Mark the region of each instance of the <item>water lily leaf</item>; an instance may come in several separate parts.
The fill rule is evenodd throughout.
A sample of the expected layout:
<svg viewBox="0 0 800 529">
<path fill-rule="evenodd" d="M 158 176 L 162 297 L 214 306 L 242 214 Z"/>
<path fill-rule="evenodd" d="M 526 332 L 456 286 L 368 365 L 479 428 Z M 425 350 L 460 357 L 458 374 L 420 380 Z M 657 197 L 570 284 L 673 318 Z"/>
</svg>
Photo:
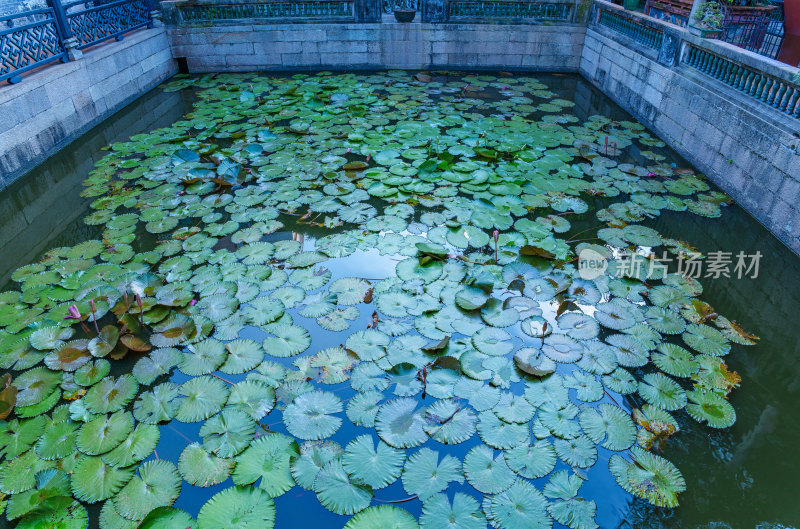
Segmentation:
<svg viewBox="0 0 800 529">
<path fill-rule="evenodd" d="M 542 494 L 526 481 L 518 480 L 505 491 L 487 498 L 484 502 L 484 509 L 488 518 L 493 525 L 507 529 L 542 529 L 551 527 L 552 522 L 547 512 L 547 502 Z"/>
<path fill-rule="evenodd" d="M 380 406 L 375 419 L 375 429 L 382 440 L 391 446 L 398 448 L 409 448 L 419 446 L 429 438 L 424 429 L 425 423 L 424 410 L 417 408 L 418 402 L 412 398 L 404 397 L 391 400 Z"/>
<path fill-rule="evenodd" d="M 594 442 L 608 449 L 618 451 L 628 449 L 633 443 L 636 436 L 636 429 L 627 413 L 613 404 L 601 403 L 595 408 L 584 408 L 579 415 L 581 426 L 588 437 Z"/>
<path fill-rule="evenodd" d="M 415 518 L 406 511 L 398 507 L 390 505 L 378 505 L 369 507 L 364 510 L 359 512 L 354 516 L 345 524 L 344 529 L 369 529 L 378 528 L 385 529 L 418 529 L 419 527 Z"/>
<path fill-rule="evenodd" d="M 116 447 L 127 438 L 133 428 L 134 421 L 132 415 L 128 412 L 118 412 L 107 416 L 100 416 L 82 425 L 77 435 L 76 444 L 80 451 L 89 455 L 97 455 L 102 454 Z"/>
<path fill-rule="evenodd" d="M 290 471 L 291 462 L 300 455 L 299 448 L 295 440 L 283 434 L 271 433 L 258 438 L 240 455 L 236 458 L 237 464 L 233 476 L 233 480 L 238 486 L 253 483 L 260 479 L 259 487 L 267 492 L 270 497 L 277 497 L 289 490 L 295 484 Z"/>
<path fill-rule="evenodd" d="M 56 527 L 66 529 L 82 529 L 88 526 L 89 519 L 86 507 L 66 496 L 56 496 L 45 500 L 39 504 L 19 521 L 16 527 L 23 529 L 34 529 L 44 527 Z"/>
<path fill-rule="evenodd" d="M 572 439 L 555 439 L 554 444 L 554 448 L 559 458 L 567 464 L 574 467 L 589 468 L 596 462 L 598 455 L 595 444 L 585 435 L 580 435 Z"/>
<path fill-rule="evenodd" d="M 461 462 L 453 456 L 447 455 L 440 458 L 439 453 L 427 448 L 423 448 L 410 456 L 406 462 L 403 472 L 402 479 L 403 486 L 409 495 L 416 495 L 423 501 L 429 497 L 446 489 L 449 482 L 454 481 L 459 483 L 463 482 Z"/>
<path fill-rule="evenodd" d="M 484 445 L 479 445 L 472 448 L 464 458 L 464 473 L 468 482 L 478 491 L 487 494 L 496 494 L 509 488 L 515 481 L 515 474 L 507 465 L 502 452 L 495 454 L 492 449 Z"/>
<path fill-rule="evenodd" d="M 162 529 L 185 528 L 193 527 L 195 522 L 191 516 L 183 510 L 172 507 L 157 507 L 150 512 L 139 524 L 139 529 Z"/>
<path fill-rule="evenodd" d="M 556 501 L 548 505 L 548 511 L 554 520 L 572 529 L 594 529 L 598 527 L 595 521 L 596 503 L 593 501 L 588 501 L 581 498 L 573 498 L 566 500 L 562 500 Z"/>
<path fill-rule="evenodd" d="M 303 352 L 311 345 L 311 338 L 308 332 L 304 328 L 297 325 L 289 324 L 278 324 L 270 327 L 270 332 L 276 336 L 268 337 L 262 342 L 262 346 L 267 355 L 274 357 L 282 358 L 294 356 Z"/>
<path fill-rule="evenodd" d="M 372 488 L 348 475 L 340 459 L 334 459 L 324 466 L 318 474 L 314 483 L 314 489 L 321 504 L 332 512 L 339 514 L 353 514 L 363 510 L 368 507 L 372 499 Z"/>
<path fill-rule="evenodd" d="M 390 342 L 389 336 L 382 332 L 374 329 L 367 329 L 351 334 L 346 341 L 346 348 L 358 355 L 359 359 L 363 361 L 371 361 L 378 360 L 386 355 L 386 347 Z"/>
<path fill-rule="evenodd" d="M 686 487 L 684 479 L 678 470 L 672 463 L 661 457 L 634 446 L 630 451 L 632 462 L 615 453 L 609 460 L 609 469 L 621 487 L 632 494 L 644 499 L 657 506 L 666 507 L 674 507 L 678 505 L 678 494 L 684 491 Z"/>
<path fill-rule="evenodd" d="M 71 479 L 73 496 L 79 500 L 92 503 L 110 498 L 118 492 L 133 476 L 134 468 L 117 468 L 106 464 L 99 456 L 84 456 L 79 458 L 75 465 Z"/>
<path fill-rule="evenodd" d="M 533 445 L 521 444 L 505 451 L 504 456 L 508 467 L 524 478 L 533 479 L 544 476 L 551 472 L 555 466 L 557 460 L 556 453 L 551 442 L 543 439 L 535 442 Z"/>
<path fill-rule="evenodd" d="M 240 339 L 225 344 L 225 348 L 228 353 L 225 363 L 220 366 L 220 370 L 225 373 L 232 374 L 239 374 L 251 370 L 261 363 L 264 357 L 264 351 L 259 343 L 249 339 Z"/>
<path fill-rule="evenodd" d="M 457 444 L 467 441 L 476 431 L 477 417 L 474 412 L 457 400 L 446 398 L 436 402 L 427 408 L 424 415 L 425 421 L 424 431 L 433 439 L 444 444 Z M 432 372 L 430 377 L 446 371 L 441 370 Z M 429 378 L 429 383 L 433 378 Z M 429 385 L 429 390 L 433 387 Z"/>
<path fill-rule="evenodd" d="M 34 510 L 49 499 L 60 496 L 65 496 L 69 497 L 71 494 L 69 477 L 64 472 L 54 469 L 46 469 L 36 473 L 35 480 L 35 488 L 21 493 L 12 495 L 9 499 L 6 510 L 7 518 L 11 520 L 18 518 Z"/>
<path fill-rule="evenodd" d="M 102 455 L 102 459 L 108 464 L 118 467 L 127 467 L 144 459 L 154 451 L 160 437 L 160 431 L 158 427 L 154 425 L 144 424 L 137 424 L 133 431 L 129 434 L 127 438 L 110 451 Z"/>
<path fill-rule="evenodd" d="M 73 335 L 74 331 L 71 327 L 64 328 L 52 326 L 41 328 L 33 332 L 29 338 L 31 346 L 38 350 L 43 351 L 58 349 L 64 345 L 66 341 Z"/>
<path fill-rule="evenodd" d="M 487 523 L 480 505 L 477 500 L 466 494 L 458 492 L 453 495 L 452 505 L 446 494 L 438 494 L 431 496 L 424 502 L 420 519 L 420 526 L 424 529 L 439 529 L 443 528 L 456 529 L 485 529 Z"/>
<path fill-rule="evenodd" d="M 718 394 L 710 391 L 698 390 L 694 390 L 688 393 L 688 397 L 691 403 L 686 406 L 686 410 L 692 418 L 699 422 L 707 422 L 708 425 L 714 428 L 726 428 L 732 426 L 736 420 L 736 414 L 734 409 L 728 401 Z"/>
<path fill-rule="evenodd" d="M 370 486 L 374 489 L 378 489 L 386 487 L 393 483 L 401 474 L 405 460 L 405 451 L 393 448 L 381 441 L 375 443 L 371 435 L 361 435 L 348 444 L 341 459 L 344 470 L 348 472 L 353 479 Z"/>
<path fill-rule="evenodd" d="M 490 356 L 503 356 L 509 354 L 513 349 L 513 345 L 510 334 L 504 330 L 490 327 L 486 327 L 475 333 L 472 337 L 473 346 L 479 351 Z"/>
<path fill-rule="evenodd" d="M 203 447 L 221 457 L 233 457 L 249 446 L 255 434 L 255 423 L 251 417 L 244 412 L 233 408 L 228 408 L 207 420 L 201 427 L 199 433 L 203 440 Z"/>
<path fill-rule="evenodd" d="M 497 449 L 509 449 L 527 442 L 530 436 L 528 427 L 524 424 L 510 423 L 501 420 L 496 414 L 488 411 L 478 413 L 479 422 L 477 428 L 479 434 L 482 440 L 488 445 Z"/>
<path fill-rule="evenodd" d="M 150 511 L 156 508 L 171 505 L 179 495 L 181 479 L 174 464 L 165 460 L 147 461 L 138 468 L 138 476 L 134 476 L 119 492 L 114 499 L 115 506 L 118 512 L 127 518 L 136 520 L 144 518 Z"/>
<path fill-rule="evenodd" d="M 291 474 L 296 484 L 307 490 L 313 490 L 313 484 L 320 470 L 331 461 L 341 456 L 343 452 L 342 448 L 339 444 L 332 441 L 317 441 L 313 442 L 307 442 L 300 446 L 300 456 L 292 458 L 291 463 Z"/>
<path fill-rule="evenodd" d="M 175 416 L 180 422 L 196 422 L 207 419 L 221 410 L 227 400 L 229 392 L 228 386 L 219 379 L 208 376 L 200 376 L 189 380 L 181 385 L 178 390 L 179 396 L 177 400 L 178 406 Z"/>
<path fill-rule="evenodd" d="M 287 407 L 283 414 L 283 421 L 288 431 L 297 438 L 308 440 L 320 440 L 331 436 L 339 429 L 342 423 L 342 419 L 333 415 L 342 411 L 343 407 L 341 400 L 334 393 L 323 391 L 314 391 L 297 396 Z"/>
<path fill-rule="evenodd" d="M 156 424 L 172 419 L 175 415 L 180 404 L 178 399 L 179 393 L 177 385 L 167 382 L 154 387 L 151 391 L 142 393 L 134 403 L 134 417 L 139 421 L 149 424 Z"/>
<path fill-rule="evenodd" d="M 687 331 L 683 335 L 684 342 L 692 348 L 702 354 L 713 356 L 725 356 L 730 350 L 730 344 L 728 340 L 721 332 L 706 325 L 691 324 L 687 327 Z"/>
<path fill-rule="evenodd" d="M 364 301 L 364 298 L 371 285 L 363 279 L 351 277 L 337 279 L 329 287 L 330 292 L 337 295 L 338 303 L 344 305 L 355 305 Z"/>
<path fill-rule="evenodd" d="M 347 417 L 357 426 L 363 426 L 371 428 L 375 426 L 375 419 L 379 408 L 379 404 L 383 399 L 383 393 L 379 391 L 367 389 L 367 390 L 356 393 L 349 401 L 346 408 Z M 378 366 L 377 370 L 382 374 L 383 372 Z"/>
<path fill-rule="evenodd" d="M 93 413 L 109 413 L 118 411 L 125 407 L 136 395 L 138 388 L 138 384 L 133 376 L 129 374 L 125 374 L 118 377 L 105 378 L 90 388 L 82 400 L 84 401 L 87 409 Z"/>
<path fill-rule="evenodd" d="M 309 251 L 307 252 L 303 252 L 293 255 L 286 260 L 287 265 L 292 268 L 304 268 L 312 266 L 328 259 L 326 256 L 318 252 Z"/>
<path fill-rule="evenodd" d="M 76 370 L 74 374 L 74 381 L 78 384 L 85 387 L 92 386 L 107 376 L 110 371 L 110 361 L 103 359 L 99 359 L 92 362 L 85 364 Z"/>
<path fill-rule="evenodd" d="M 231 475 L 235 462 L 231 459 L 222 458 L 214 455 L 205 450 L 199 443 L 191 443 L 182 451 L 178 460 L 178 469 L 183 479 L 192 485 L 200 487 L 207 487 L 215 485 L 224 481 Z"/>
<path fill-rule="evenodd" d="M 642 380 L 639 384 L 639 394 L 650 404 L 658 408 L 670 411 L 677 410 L 684 407 L 687 401 L 686 394 L 682 388 L 673 380 L 667 376 L 659 373 L 652 373 L 643 376 Z"/>
<path fill-rule="evenodd" d="M 228 488 L 217 493 L 203 505 L 199 512 L 197 520 L 200 528 L 206 528 L 225 527 L 231 529 L 273 529 L 275 519 L 275 506 L 273 501 L 266 492 L 258 488 L 237 486 Z"/>
<path fill-rule="evenodd" d="M 45 400 L 53 391 L 57 387 L 61 380 L 61 373 L 52 371 L 43 367 L 39 367 L 31 369 L 20 374 L 13 380 L 12 385 L 17 389 L 15 406 L 19 407 L 36 405 Z"/>
<path fill-rule="evenodd" d="M 476 310 L 484 306 L 489 299 L 489 296 L 481 289 L 473 287 L 464 287 L 456 293 L 455 300 L 456 304 L 461 308 L 469 311 Z"/>
<path fill-rule="evenodd" d="M 530 347 L 525 347 L 516 351 L 514 355 L 514 359 L 517 367 L 524 372 L 531 375 L 539 377 L 545 376 L 553 373 L 556 369 L 556 363 L 548 357 L 543 354 L 541 350 Z"/>
<path fill-rule="evenodd" d="M 575 363 L 582 357 L 583 349 L 582 345 L 574 339 L 564 334 L 554 333 L 544 339 L 544 343 L 541 349 L 543 354 L 555 362 L 564 363 Z"/>
</svg>

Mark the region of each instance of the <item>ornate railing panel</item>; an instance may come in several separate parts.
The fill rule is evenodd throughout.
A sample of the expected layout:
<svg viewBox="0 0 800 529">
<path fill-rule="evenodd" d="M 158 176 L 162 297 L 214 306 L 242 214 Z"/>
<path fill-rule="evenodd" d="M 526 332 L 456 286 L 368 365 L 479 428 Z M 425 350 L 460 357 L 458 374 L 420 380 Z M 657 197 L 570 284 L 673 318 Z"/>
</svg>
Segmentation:
<svg viewBox="0 0 800 529">
<path fill-rule="evenodd" d="M 750 67 L 743 65 L 689 43 L 684 59 L 684 63 L 778 110 L 796 118 L 800 118 L 800 85 L 768 74 Z"/>
<path fill-rule="evenodd" d="M 652 49 L 657 50 L 661 49 L 663 38 L 663 31 L 657 27 L 653 27 L 642 19 L 624 16 L 620 12 L 603 9 L 599 9 L 598 23 L 632 39 Z"/>
<path fill-rule="evenodd" d="M 311 21 L 315 20 L 338 21 L 353 21 L 355 17 L 354 10 L 354 2 L 350 0 L 317 0 L 301 1 L 279 1 L 233 4 L 177 4 L 176 9 L 179 23 L 201 23 L 217 21 L 253 19 Z"/>
<path fill-rule="evenodd" d="M 103 4 L 80 1 L 64 5 L 70 30 L 78 42 L 78 48 L 83 49 L 113 38 L 118 38 L 127 32 L 146 26 L 151 23 L 150 14 L 150 8 L 148 0 L 119 0 Z M 84 6 L 82 10 L 69 13 L 69 9 Z M 86 6 L 93 3 L 98 4 L 92 7 Z"/>
<path fill-rule="evenodd" d="M 574 4 L 562 3 L 549 3 L 518 1 L 494 0 L 449 0 L 448 5 L 448 17 L 451 22 L 489 22 L 568 21 L 572 20 Z"/>
<path fill-rule="evenodd" d="M 8 80 L 15 82 L 19 80 L 20 74 L 59 59 L 66 59 L 66 51 L 57 27 L 53 8 L 46 8 L 26 12 L 15 15 L 0 17 L 0 81 Z M 22 21 L 22 25 L 16 26 L 14 21 Z"/>
</svg>

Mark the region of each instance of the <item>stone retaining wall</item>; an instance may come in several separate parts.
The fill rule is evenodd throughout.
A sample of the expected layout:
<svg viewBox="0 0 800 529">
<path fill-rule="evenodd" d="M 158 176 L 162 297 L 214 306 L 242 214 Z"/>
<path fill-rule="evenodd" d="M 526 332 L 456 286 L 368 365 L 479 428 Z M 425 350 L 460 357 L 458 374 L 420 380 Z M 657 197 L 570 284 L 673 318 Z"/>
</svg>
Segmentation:
<svg viewBox="0 0 800 529">
<path fill-rule="evenodd" d="M 0 88 L 0 186 L 0 190 L 46 159 L 90 128 L 122 108 L 136 98 L 177 72 L 163 28 L 139 30 L 127 35 L 123 41 L 109 43 L 86 51 L 82 59 L 62 64 L 52 65 L 27 75 L 21 83 Z"/>
<path fill-rule="evenodd" d="M 487 68 L 547 71 L 578 71 L 586 27 L 578 25 L 519 25 L 398 23 L 385 17 L 382 24 L 343 23 L 228 25 L 169 28 L 168 33 L 174 57 L 185 58 L 190 72 L 278 70 L 359 69 L 406 69 L 447 68 L 476 69 Z"/>
<path fill-rule="evenodd" d="M 602 26 L 591 25 L 587 31 L 580 67 L 581 74 L 662 138 L 671 147 L 704 173 L 796 253 L 800 252 L 800 121 L 789 116 L 684 64 L 668 67 L 657 62 L 657 53 L 649 53 L 632 40 Z M 673 26 L 669 31 L 681 31 L 684 42 L 701 42 L 719 54 L 732 57 L 747 54 L 740 62 L 753 59 L 754 55 L 721 42 L 703 41 Z M 761 58 L 764 69 L 775 61 Z"/>
</svg>

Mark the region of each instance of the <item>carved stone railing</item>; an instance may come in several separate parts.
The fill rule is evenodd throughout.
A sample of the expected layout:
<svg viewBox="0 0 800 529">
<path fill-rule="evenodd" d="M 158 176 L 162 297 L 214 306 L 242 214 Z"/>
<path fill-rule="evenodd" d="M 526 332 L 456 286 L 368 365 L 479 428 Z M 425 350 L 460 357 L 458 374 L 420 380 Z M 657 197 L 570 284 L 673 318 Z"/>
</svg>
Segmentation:
<svg viewBox="0 0 800 529">
<path fill-rule="evenodd" d="M 169 0 L 161 2 L 164 21 L 167 25 L 173 27 L 235 23 L 242 21 L 272 23 L 348 22 L 379 22 L 381 15 L 381 0 L 200 0 Z"/>
<path fill-rule="evenodd" d="M 795 118 L 800 118 L 800 84 L 792 80 L 779 77 L 720 55 L 697 45 L 688 43 L 686 49 L 683 60 L 685 64 L 736 89 L 745 94 Z"/>
<path fill-rule="evenodd" d="M 539 1 L 517 0 L 424 0 L 422 7 L 422 22 L 480 23 L 501 24 L 546 24 L 557 23 L 578 24 L 585 23 L 585 16 L 588 12 L 590 4 L 583 0 L 549 0 Z"/>
<path fill-rule="evenodd" d="M 800 84 L 797 79 L 798 70 L 773 60 L 723 42 L 700 38 L 684 28 L 638 13 L 631 12 L 604 0 L 595 0 L 589 28 L 607 32 L 623 45 L 669 68 L 690 68 L 727 85 L 751 97 L 755 104 L 764 104 L 794 118 L 800 118 Z"/>
</svg>

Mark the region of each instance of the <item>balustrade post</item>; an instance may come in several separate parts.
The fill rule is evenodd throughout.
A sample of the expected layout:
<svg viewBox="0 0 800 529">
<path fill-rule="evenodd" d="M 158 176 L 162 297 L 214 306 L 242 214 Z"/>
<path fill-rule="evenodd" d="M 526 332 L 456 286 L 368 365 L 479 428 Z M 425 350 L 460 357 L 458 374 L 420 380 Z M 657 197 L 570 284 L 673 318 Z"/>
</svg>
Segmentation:
<svg viewBox="0 0 800 529">
<path fill-rule="evenodd" d="M 427 23 L 441 23 L 448 22 L 449 16 L 449 8 L 447 0 L 421 0 L 421 21 Z"/>
<path fill-rule="evenodd" d="M 149 28 L 162 27 L 163 23 L 161 18 L 160 1 L 158 0 L 146 0 L 146 7 L 149 13 L 150 22 L 148 25 Z"/>
<path fill-rule="evenodd" d="M 354 13 L 356 22 L 381 22 L 382 12 L 382 5 L 381 0 L 353 0 Z"/>
<path fill-rule="evenodd" d="M 81 59 L 84 53 L 78 49 L 78 42 L 72 34 L 67 18 L 66 12 L 63 7 L 61 0 L 47 0 L 47 5 L 53 9 L 55 24 L 56 28 L 66 52 L 67 59 L 72 61 Z"/>
</svg>

